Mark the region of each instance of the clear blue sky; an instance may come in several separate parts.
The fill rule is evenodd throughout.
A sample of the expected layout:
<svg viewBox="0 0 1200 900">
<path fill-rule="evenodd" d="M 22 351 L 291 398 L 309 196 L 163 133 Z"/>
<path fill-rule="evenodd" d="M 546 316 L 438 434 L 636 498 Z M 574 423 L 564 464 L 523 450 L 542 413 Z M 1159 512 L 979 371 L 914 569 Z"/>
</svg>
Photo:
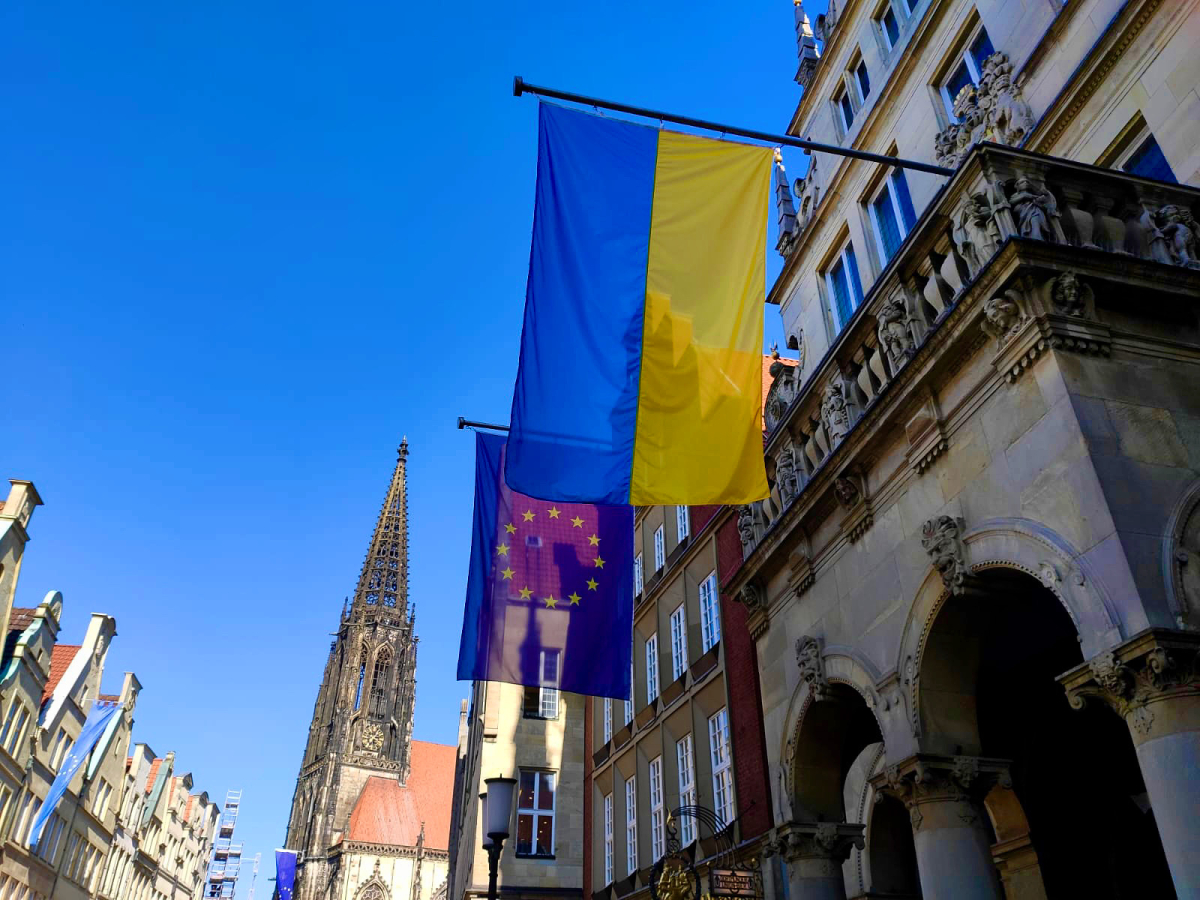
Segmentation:
<svg viewBox="0 0 1200 900">
<path fill-rule="evenodd" d="M 117 617 L 105 688 L 118 689 L 122 670 L 134 670 L 144 684 L 134 735 L 194 774 L 196 790 L 245 789 L 240 836 L 265 859 L 281 844 L 315 694 L 343 596 L 351 593 L 402 434 L 410 441 L 411 597 L 418 607 L 419 657 L 415 737 L 452 744 L 465 685 L 453 679 L 469 545 L 474 446 L 455 416 L 505 422 L 509 411 L 529 246 L 536 147 L 536 100 L 511 97 L 511 77 L 773 130 L 783 130 L 799 97 L 791 2 L 668 2 L 350 3 L 65 4 L 49 1 L 7 4 L 1 13 L 0 282 L 4 392 L 0 475 L 33 479 L 47 503 L 34 517 L 17 603 L 34 606 L 50 588 L 65 593 L 64 641 L 77 641 L 93 609 Z M 768 344 L 781 333 L 774 307 L 767 309 Z M 803 172 L 802 155 L 788 153 L 790 175 Z"/>
</svg>

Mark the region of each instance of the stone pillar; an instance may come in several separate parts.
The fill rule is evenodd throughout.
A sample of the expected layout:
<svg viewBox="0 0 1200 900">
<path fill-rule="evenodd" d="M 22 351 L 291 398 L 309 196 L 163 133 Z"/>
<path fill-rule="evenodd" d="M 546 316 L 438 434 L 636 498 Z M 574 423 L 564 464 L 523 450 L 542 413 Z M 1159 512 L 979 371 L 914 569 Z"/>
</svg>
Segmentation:
<svg viewBox="0 0 1200 900">
<path fill-rule="evenodd" d="M 1181 898 L 1200 898 L 1200 830 L 1196 823 L 1196 812 L 1200 807 L 1200 634 L 1156 628 L 1145 630 L 1114 649 L 1106 651 L 1059 677 L 1073 708 L 1080 709 L 1088 699 L 1102 701 L 1125 719 L 1130 731 L 1177 894 Z"/>
<path fill-rule="evenodd" d="M 766 845 L 764 855 L 781 855 L 788 865 L 788 900 L 846 900 L 842 864 L 848 857 L 852 847 L 863 848 L 863 824 L 806 823 L 789 823 L 778 828 L 774 838 Z"/>
<path fill-rule="evenodd" d="M 919 754 L 888 768 L 870 780 L 881 795 L 894 797 L 904 803 L 909 812 L 913 830 L 922 895 L 925 900 L 1003 900 L 1003 894 L 993 861 L 982 798 L 995 783 L 1011 784 L 1006 761 L 974 757 Z"/>
</svg>

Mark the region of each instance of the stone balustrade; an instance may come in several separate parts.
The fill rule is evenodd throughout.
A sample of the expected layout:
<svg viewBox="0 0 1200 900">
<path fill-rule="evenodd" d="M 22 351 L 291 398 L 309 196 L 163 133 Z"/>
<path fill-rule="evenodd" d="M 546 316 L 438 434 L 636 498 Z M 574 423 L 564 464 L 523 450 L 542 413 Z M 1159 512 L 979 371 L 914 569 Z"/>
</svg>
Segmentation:
<svg viewBox="0 0 1200 900">
<path fill-rule="evenodd" d="M 846 327 L 802 384 L 799 368 L 776 363 L 765 406 L 770 497 L 739 510 L 738 525 L 746 559 L 774 533 L 778 521 L 796 507 L 826 512 L 840 506 L 845 512 L 847 537 L 853 542 L 872 525 L 870 499 L 863 474 L 845 469 L 839 448 L 853 436 L 863 419 L 885 406 L 897 413 L 895 384 L 922 357 L 925 371 L 950 344 L 933 339 L 954 310 L 971 296 L 971 321 L 978 324 L 967 341 L 968 350 L 992 342 L 995 367 L 1011 382 L 1041 353 L 1053 348 L 1086 353 L 1109 353 L 1109 329 L 1096 319 L 1094 290 L 1074 272 L 1092 268 L 1101 278 L 1141 266 L 1147 282 L 1189 280 L 1185 270 L 1200 270 L 1199 190 L 981 142 L 970 149 L 960 168 L 933 200 Z M 908 463 L 920 473 L 947 449 L 939 413 L 931 395 L 920 402 L 905 402 L 903 426 L 909 440 Z M 834 503 L 819 503 L 830 494 Z"/>
</svg>

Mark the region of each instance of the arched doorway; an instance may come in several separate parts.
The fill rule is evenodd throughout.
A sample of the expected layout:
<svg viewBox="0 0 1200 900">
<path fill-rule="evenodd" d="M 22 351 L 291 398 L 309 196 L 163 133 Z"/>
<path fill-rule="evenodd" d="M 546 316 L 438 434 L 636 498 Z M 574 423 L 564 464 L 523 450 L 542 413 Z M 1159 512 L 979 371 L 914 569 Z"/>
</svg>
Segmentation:
<svg viewBox="0 0 1200 900">
<path fill-rule="evenodd" d="M 1057 597 L 1038 580 L 1015 570 L 994 569 L 981 574 L 965 594 L 948 597 L 936 614 L 921 660 L 920 709 L 924 745 L 935 753 L 1009 760 L 1012 797 L 993 797 L 987 803 L 993 856 L 1012 891 L 1011 877 L 1040 880 L 1050 900 L 1083 896 L 1097 898 L 1174 897 L 1174 891 L 1127 727 L 1118 717 L 1103 709 L 1072 710 L 1055 677 L 1083 662 L 1076 628 Z M 1006 865 L 1019 851 L 1023 859 L 1006 872 Z M 1020 835 L 1022 821 L 1028 822 L 1028 834 Z"/>
<path fill-rule="evenodd" d="M 803 714 L 794 749 L 792 807 L 796 822 L 847 823 L 864 824 L 862 849 L 849 851 L 849 858 L 835 859 L 849 896 L 887 896 L 902 900 L 921 898 L 911 828 L 907 812 L 900 803 L 878 797 L 868 780 L 884 766 L 884 746 L 878 721 L 862 695 L 847 683 L 831 682 L 822 686 L 819 700 L 812 700 Z"/>
</svg>

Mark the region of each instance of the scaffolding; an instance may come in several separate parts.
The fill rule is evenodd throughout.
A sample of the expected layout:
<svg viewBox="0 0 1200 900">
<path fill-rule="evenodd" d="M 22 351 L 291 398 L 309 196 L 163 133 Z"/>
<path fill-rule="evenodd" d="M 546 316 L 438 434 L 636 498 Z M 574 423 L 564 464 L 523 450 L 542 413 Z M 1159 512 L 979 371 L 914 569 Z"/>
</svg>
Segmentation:
<svg viewBox="0 0 1200 900">
<path fill-rule="evenodd" d="M 233 840 L 242 794 L 242 790 L 229 790 L 227 794 L 220 819 L 203 895 L 204 898 L 231 898 L 235 896 L 236 884 L 241 869 L 243 844 Z"/>
</svg>

